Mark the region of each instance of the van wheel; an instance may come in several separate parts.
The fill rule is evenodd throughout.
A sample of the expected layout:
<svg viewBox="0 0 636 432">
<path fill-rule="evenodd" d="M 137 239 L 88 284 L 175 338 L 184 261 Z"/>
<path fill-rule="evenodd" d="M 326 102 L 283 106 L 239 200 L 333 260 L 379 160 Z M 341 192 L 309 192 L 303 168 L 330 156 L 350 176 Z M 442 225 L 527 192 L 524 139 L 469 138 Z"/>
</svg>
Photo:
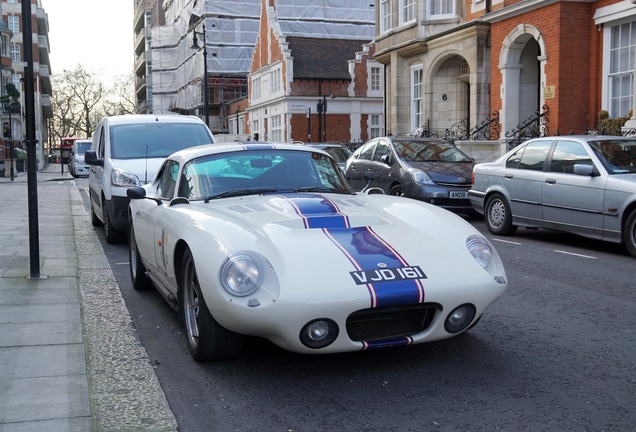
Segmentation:
<svg viewBox="0 0 636 432">
<path fill-rule="evenodd" d="M 121 238 L 121 233 L 118 232 L 112 224 L 108 209 L 108 205 L 106 201 L 103 201 L 102 208 L 103 208 L 104 224 L 104 229 L 106 241 L 109 244 L 115 244 L 120 242 Z"/>
<path fill-rule="evenodd" d="M 99 218 L 97 216 L 95 212 L 94 207 L 92 200 L 91 201 L 90 208 L 91 222 L 94 227 L 99 227 L 103 226 L 103 224 Z"/>
<path fill-rule="evenodd" d="M 625 225 L 623 229 L 623 240 L 627 249 L 632 256 L 636 257 L 636 209 L 631 211 L 630 215 L 628 217 Z"/>
</svg>

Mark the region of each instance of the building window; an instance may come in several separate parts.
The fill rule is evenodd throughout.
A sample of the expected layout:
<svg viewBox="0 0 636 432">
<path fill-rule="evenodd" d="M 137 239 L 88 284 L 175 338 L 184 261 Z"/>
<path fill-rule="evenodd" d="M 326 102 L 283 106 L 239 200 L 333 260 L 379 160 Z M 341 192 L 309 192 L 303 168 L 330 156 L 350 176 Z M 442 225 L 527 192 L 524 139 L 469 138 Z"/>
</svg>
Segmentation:
<svg viewBox="0 0 636 432">
<path fill-rule="evenodd" d="M 370 90 L 373 91 L 380 91 L 381 89 L 381 71 L 380 67 L 373 67 L 372 66 L 370 75 L 371 77 Z"/>
<path fill-rule="evenodd" d="M 415 129 L 419 127 L 423 126 L 423 69 L 421 64 L 411 67 L 411 129 Z"/>
<path fill-rule="evenodd" d="M 427 0 L 428 5 L 427 12 L 428 18 L 432 20 L 439 19 L 444 19 L 451 18 L 455 17 L 455 0 Z"/>
<path fill-rule="evenodd" d="M 370 128 L 369 139 L 373 139 L 384 135 L 382 131 L 381 122 L 380 124 L 381 118 L 381 116 L 376 114 L 377 115 L 371 115 L 370 118 Z"/>
<path fill-rule="evenodd" d="M 18 0 L 9 0 L 6 2 L 11 3 L 18 3 Z"/>
<path fill-rule="evenodd" d="M 609 65 L 609 74 L 608 78 L 609 90 L 609 113 L 612 118 L 628 116 L 627 115 L 632 106 L 632 97 L 634 73 L 634 51 L 636 43 L 636 21 L 632 21 L 610 27 L 610 34 Z"/>
<path fill-rule="evenodd" d="M 271 132 L 270 139 L 274 142 L 282 142 L 282 132 L 281 115 L 277 115 L 270 118 Z"/>
<path fill-rule="evenodd" d="M 8 26 L 10 30 L 14 33 L 20 33 L 20 17 L 18 16 L 8 16 Z"/>
<path fill-rule="evenodd" d="M 399 4 L 400 16 L 400 25 L 406 24 L 411 22 L 415 20 L 415 0 L 400 0 Z"/>
<path fill-rule="evenodd" d="M 12 81 L 16 88 L 17 89 L 21 89 L 21 75 L 17 74 L 13 74 L 12 77 Z"/>
<path fill-rule="evenodd" d="M 281 88 L 281 70 L 279 69 L 275 69 L 270 73 L 270 77 L 271 93 L 274 94 L 280 92 Z"/>
<path fill-rule="evenodd" d="M 14 62 L 21 62 L 21 52 L 20 45 L 15 43 L 11 43 L 10 49 L 11 53 L 11 60 Z"/>
<path fill-rule="evenodd" d="M 1 39 L 0 54 L 1 55 L 6 57 L 8 54 L 9 38 L 5 36 L 4 35 Z"/>
<path fill-rule="evenodd" d="M 252 97 L 254 100 L 258 100 L 260 98 L 261 94 L 261 88 L 260 83 L 261 85 L 260 77 L 253 77 L 252 80 Z"/>
<path fill-rule="evenodd" d="M 391 7 L 390 0 L 380 0 L 380 34 L 387 32 L 391 29 Z"/>
</svg>

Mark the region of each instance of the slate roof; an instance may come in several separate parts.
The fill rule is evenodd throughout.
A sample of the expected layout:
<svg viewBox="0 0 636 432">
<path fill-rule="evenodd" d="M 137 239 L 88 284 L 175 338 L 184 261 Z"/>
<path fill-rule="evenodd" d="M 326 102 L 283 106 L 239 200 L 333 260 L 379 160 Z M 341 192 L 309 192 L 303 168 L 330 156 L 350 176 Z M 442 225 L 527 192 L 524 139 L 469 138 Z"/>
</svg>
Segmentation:
<svg viewBox="0 0 636 432">
<path fill-rule="evenodd" d="M 293 79 L 320 79 L 347 80 L 351 79 L 348 69 L 348 61 L 355 59 L 356 53 L 362 51 L 363 45 L 372 41 L 296 37 L 287 36 L 286 40 L 294 61 Z"/>
</svg>

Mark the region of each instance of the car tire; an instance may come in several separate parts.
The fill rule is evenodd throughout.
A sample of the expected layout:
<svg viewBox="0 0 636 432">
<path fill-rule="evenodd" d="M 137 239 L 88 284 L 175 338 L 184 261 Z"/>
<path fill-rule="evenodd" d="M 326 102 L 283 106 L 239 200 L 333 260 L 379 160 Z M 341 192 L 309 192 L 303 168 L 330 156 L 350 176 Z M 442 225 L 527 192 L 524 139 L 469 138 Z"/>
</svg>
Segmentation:
<svg viewBox="0 0 636 432">
<path fill-rule="evenodd" d="M 389 193 L 390 195 L 395 196 L 403 197 L 405 196 L 404 193 L 402 186 L 399 184 L 395 184 L 397 185 L 392 186 Z"/>
<path fill-rule="evenodd" d="M 512 216 L 509 204 L 503 195 L 499 194 L 493 194 L 487 200 L 485 208 L 485 218 L 486 224 L 490 232 L 496 235 L 511 235 L 516 231 L 517 227 L 512 224 Z"/>
<path fill-rule="evenodd" d="M 628 251 L 632 256 L 636 257 L 636 209 L 633 209 L 629 215 L 623 228 L 623 241 Z"/>
<path fill-rule="evenodd" d="M 107 201 L 103 201 L 102 205 L 104 221 L 104 231 L 106 242 L 109 244 L 118 244 L 121 240 L 121 233 L 117 231 L 113 225 L 109 213 Z"/>
<path fill-rule="evenodd" d="M 146 290 L 150 285 L 150 281 L 146 273 L 146 269 L 140 257 L 133 226 L 132 221 L 130 221 L 129 238 L 129 265 L 131 282 L 135 290 Z"/>
<path fill-rule="evenodd" d="M 231 358 L 239 355 L 243 348 L 244 342 L 244 336 L 231 332 L 220 325 L 213 317 L 208 308 L 200 288 L 194 261 L 190 250 L 186 249 L 183 256 L 181 272 L 182 276 L 182 281 L 179 292 L 179 311 L 185 330 L 189 352 L 194 360 L 199 362 L 211 360 L 221 360 Z"/>
<path fill-rule="evenodd" d="M 90 208 L 91 222 L 94 227 L 99 227 L 103 226 L 103 224 L 101 220 L 100 220 L 95 212 L 94 207 L 92 200 L 91 201 Z"/>
</svg>

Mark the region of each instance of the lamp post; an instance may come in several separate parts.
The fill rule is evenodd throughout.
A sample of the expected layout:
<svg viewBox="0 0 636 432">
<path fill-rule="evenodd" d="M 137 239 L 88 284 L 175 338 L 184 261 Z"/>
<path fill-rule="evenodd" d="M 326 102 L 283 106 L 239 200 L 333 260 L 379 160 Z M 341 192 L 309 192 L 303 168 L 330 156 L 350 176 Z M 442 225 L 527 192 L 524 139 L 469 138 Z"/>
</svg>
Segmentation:
<svg viewBox="0 0 636 432">
<path fill-rule="evenodd" d="M 203 94 L 203 109 L 205 117 L 205 122 L 208 127 L 210 127 L 209 120 L 209 103 L 208 82 L 207 59 L 206 27 L 204 22 L 202 25 L 202 32 L 198 32 L 193 28 L 193 40 L 192 49 L 200 49 L 198 44 L 198 40 L 197 35 L 201 35 L 203 39 L 203 61 L 204 65 L 203 84 L 202 88 Z"/>
</svg>

